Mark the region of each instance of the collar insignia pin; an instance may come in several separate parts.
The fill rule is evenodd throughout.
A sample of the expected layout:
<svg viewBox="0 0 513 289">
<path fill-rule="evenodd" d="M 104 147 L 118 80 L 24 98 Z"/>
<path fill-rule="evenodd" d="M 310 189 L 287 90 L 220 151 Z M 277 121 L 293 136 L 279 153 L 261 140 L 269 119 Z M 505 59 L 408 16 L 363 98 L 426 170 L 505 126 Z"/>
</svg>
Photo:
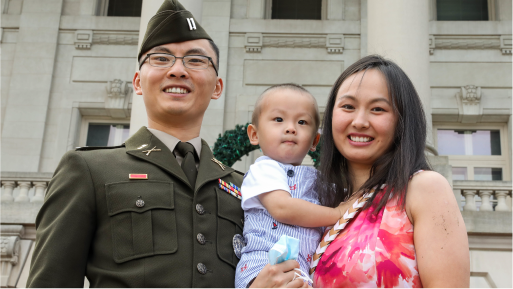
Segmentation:
<svg viewBox="0 0 513 289">
<path fill-rule="evenodd" d="M 151 148 L 153 149 L 142 151 L 144 153 L 148 153 L 146 154 L 147 156 L 150 155 L 150 153 L 155 151 L 156 152 L 161 151 L 161 149 L 156 149 L 156 145 L 155 147 Z"/>
<path fill-rule="evenodd" d="M 226 166 L 221 162 L 215 158 L 213 158 L 210 160 L 216 163 L 220 166 L 222 170 L 226 170 L 225 169 Z"/>
</svg>

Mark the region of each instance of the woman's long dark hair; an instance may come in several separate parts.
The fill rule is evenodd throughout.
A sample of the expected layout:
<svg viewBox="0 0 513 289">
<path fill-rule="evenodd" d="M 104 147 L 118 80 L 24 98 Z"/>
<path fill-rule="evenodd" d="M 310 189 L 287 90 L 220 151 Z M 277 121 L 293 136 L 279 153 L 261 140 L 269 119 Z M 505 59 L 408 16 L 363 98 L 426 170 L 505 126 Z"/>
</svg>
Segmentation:
<svg viewBox="0 0 513 289">
<path fill-rule="evenodd" d="M 377 214 L 386 204 L 390 197 L 397 197 L 404 209 L 406 191 L 410 176 L 417 170 L 430 170 L 424 151 L 426 138 L 426 121 L 421 101 L 411 81 L 401 68 L 393 62 L 377 55 L 370 55 L 359 60 L 347 68 L 336 81 L 330 93 L 323 121 L 323 137 L 320 170 L 318 181 L 318 191 L 321 204 L 335 208 L 341 202 L 351 197 L 352 193 L 356 190 L 360 192 L 357 196 L 369 191 L 376 186 L 380 188 L 383 184 L 387 185 L 378 203 L 373 204 L 376 194 L 368 201 L 364 208 L 368 208 L 372 205 L 376 207 L 372 213 Z M 381 72 L 386 81 L 393 108 L 397 118 L 397 124 L 395 128 L 394 139 L 389 149 L 375 161 L 371 169 L 369 179 L 359 188 L 353 188 L 353 178 L 349 170 L 347 160 L 337 149 L 334 142 L 332 130 L 332 123 L 333 111 L 339 89 L 342 83 L 351 75 L 369 69 L 375 69 Z"/>
</svg>

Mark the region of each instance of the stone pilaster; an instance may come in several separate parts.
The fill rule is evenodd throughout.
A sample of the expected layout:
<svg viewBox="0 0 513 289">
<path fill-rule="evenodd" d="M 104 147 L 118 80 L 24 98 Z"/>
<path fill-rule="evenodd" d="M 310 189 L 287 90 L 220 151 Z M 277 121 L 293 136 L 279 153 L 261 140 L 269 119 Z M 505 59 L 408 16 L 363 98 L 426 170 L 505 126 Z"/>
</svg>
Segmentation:
<svg viewBox="0 0 513 289">
<path fill-rule="evenodd" d="M 19 31 L 14 56 L 13 67 L 9 85 L 9 93 L 5 110 L 5 116 L 2 128 L 2 171 L 14 171 L 37 172 L 39 168 L 44 138 L 44 134 L 47 129 L 47 116 L 55 59 L 56 59 L 57 41 L 63 0 L 24 0 L 19 23 Z"/>
</svg>

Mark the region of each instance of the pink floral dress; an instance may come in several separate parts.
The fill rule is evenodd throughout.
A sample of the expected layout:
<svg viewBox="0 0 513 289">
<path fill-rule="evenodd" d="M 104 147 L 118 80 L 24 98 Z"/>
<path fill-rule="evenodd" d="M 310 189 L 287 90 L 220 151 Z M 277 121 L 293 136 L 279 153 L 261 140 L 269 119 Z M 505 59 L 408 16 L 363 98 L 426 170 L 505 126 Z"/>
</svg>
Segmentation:
<svg viewBox="0 0 513 289">
<path fill-rule="evenodd" d="M 401 209 L 400 203 L 395 198 L 388 201 L 385 207 L 376 215 L 371 214 L 375 206 L 360 212 L 328 247 L 317 266 L 314 277 L 314 287 L 422 287 L 417 265 L 413 236 L 413 226 L 409 220 L 405 211 Z M 377 196 L 374 203 L 379 201 Z"/>
</svg>

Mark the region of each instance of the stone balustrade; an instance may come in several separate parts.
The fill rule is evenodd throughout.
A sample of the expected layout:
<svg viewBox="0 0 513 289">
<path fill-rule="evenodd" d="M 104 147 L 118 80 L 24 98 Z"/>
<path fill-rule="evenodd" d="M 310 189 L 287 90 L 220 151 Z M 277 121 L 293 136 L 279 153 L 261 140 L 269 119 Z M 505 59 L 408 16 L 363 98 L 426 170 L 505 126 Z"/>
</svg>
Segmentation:
<svg viewBox="0 0 513 289">
<path fill-rule="evenodd" d="M 512 192 L 512 181 L 453 181 L 453 189 L 456 196 L 461 195 L 461 205 L 463 211 L 482 211 L 511 212 L 512 210 L 511 200 Z"/>
<path fill-rule="evenodd" d="M 42 202 L 44 199 L 45 192 L 52 175 L 51 173 L 27 173 L 3 172 L 1 175 L 1 185 L 2 189 L 1 194 L 1 203 L 18 202 Z"/>
</svg>

